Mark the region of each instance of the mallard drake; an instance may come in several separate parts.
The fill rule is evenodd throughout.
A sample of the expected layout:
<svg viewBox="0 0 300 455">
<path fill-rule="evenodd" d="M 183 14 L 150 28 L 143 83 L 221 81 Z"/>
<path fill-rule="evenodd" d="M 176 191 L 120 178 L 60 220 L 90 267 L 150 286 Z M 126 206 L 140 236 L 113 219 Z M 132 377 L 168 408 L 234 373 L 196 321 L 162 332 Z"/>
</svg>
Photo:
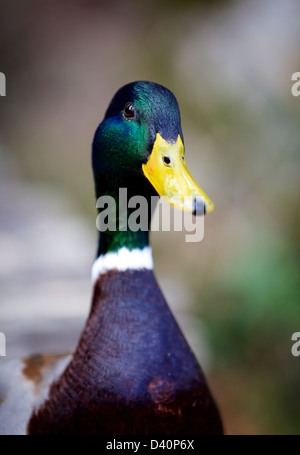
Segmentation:
<svg viewBox="0 0 300 455">
<path fill-rule="evenodd" d="M 122 211 L 119 190 L 125 187 L 128 199 L 137 195 L 143 196 L 148 203 L 152 196 L 164 196 L 170 203 L 186 211 L 206 213 L 213 210 L 213 204 L 192 178 L 186 166 L 179 108 L 175 97 L 169 90 L 155 83 L 140 81 L 123 86 L 114 96 L 95 134 L 92 147 L 92 160 L 97 200 L 105 195 L 115 209 L 111 228 L 104 229 L 105 219 L 111 213 L 106 205 L 98 202 L 100 232 L 97 254 L 92 270 L 93 290 L 91 310 L 77 347 L 71 356 L 40 355 L 20 361 L 8 361 L 0 376 L 0 432 L 4 434 L 104 434 L 116 435 L 151 434 L 221 434 L 223 430 L 219 413 L 202 371 L 175 320 L 164 298 L 153 273 L 152 254 L 149 245 L 149 218 L 145 229 L 123 229 L 133 211 L 127 207 Z"/>
</svg>

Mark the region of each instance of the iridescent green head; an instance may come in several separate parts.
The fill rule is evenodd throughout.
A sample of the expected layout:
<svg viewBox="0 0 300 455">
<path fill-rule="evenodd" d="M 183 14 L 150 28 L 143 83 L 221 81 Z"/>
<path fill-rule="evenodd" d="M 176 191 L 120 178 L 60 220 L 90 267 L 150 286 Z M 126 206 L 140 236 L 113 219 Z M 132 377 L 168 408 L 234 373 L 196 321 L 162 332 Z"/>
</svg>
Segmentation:
<svg viewBox="0 0 300 455">
<path fill-rule="evenodd" d="M 204 197 L 205 206 L 201 205 L 203 213 L 213 210 L 213 204 L 198 186 L 189 174 L 185 164 L 183 138 L 179 108 L 175 96 L 166 88 L 156 83 L 141 81 L 126 84 L 114 96 L 106 112 L 104 119 L 97 129 L 94 137 L 92 159 L 96 193 L 97 198 L 106 195 L 113 196 L 118 207 L 119 188 L 127 188 L 129 198 L 136 195 L 144 196 L 148 201 L 152 195 L 164 196 L 173 205 L 184 210 L 195 211 Z M 116 232 L 101 234 L 98 254 L 125 246 L 130 249 L 143 246 L 148 244 L 148 233 L 123 233 Z"/>
<path fill-rule="evenodd" d="M 110 186 L 115 184 L 117 188 L 122 184 L 130 183 L 132 179 L 136 179 L 139 186 L 135 188 L 137 192 L 149 188 L 148 183 L 143 174 L 142 165 L 148 161 L 158 132 L 168 143 L 176 142 L 178 135 L 182 136 L 180 116 L 178 105 L 174 95 L 167 89 L 157 84 L 149 82 L 135 82 L 120 88 L 113 98 L 106 112 L 104 119 L 96 131 L 93 144 L 93 167 L 98 198 L 108 189 L 103 186 L 104 182 L 109 182 Z"/>
</svg>

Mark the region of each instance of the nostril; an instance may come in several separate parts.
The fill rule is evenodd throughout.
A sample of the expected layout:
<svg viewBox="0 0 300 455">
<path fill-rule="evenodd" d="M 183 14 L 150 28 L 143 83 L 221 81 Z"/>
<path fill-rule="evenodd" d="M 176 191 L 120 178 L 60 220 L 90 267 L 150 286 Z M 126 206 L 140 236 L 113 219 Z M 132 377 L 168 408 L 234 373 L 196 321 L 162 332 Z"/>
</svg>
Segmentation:
<svg viewBox="0 0 300 455">
<path fill-rule="evenodd" d="M 164 163 L 168 165 L 172 162 L 171 161 L 169 157 L 168 156 L 164 156 L 163 159 Z"/>
</svg>

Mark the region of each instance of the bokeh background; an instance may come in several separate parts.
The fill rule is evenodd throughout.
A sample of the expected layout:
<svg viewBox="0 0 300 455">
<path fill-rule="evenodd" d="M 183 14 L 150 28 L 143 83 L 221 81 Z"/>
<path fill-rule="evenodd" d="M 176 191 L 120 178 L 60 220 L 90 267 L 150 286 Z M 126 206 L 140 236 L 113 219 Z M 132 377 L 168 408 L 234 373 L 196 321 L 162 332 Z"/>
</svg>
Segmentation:
<svg viewBox="0 0 300 455">
<path fill-rule="evenodd" d="M 7 78 L 7 97 L 0 97 L 0 329 L 7 337 L 7 356 L 25 355 L 43 350 L 55 352 L 72 349 L 76 343 L 89 309 L 91 294 L 90 269 L 95 253 L 97 239 L 95 202 L 90 160 L 90 146 L 94 132 L 112 96 L 121 85 L 134 80 L 151 80 L 165 85 L 176 94 L 181 110 L 188 168 L 194 177 L 215 203 L 216 210 L 205 218 L 205 239 L 197 244 L 185 242 L 183 233 L 154 232 L 152 238 L 156 275 L 169 303 L 202 365 L 220 408 L 227 434 L 300 434 L 300 359 L 291 355 L 292 334 L 300 330 L 300 230 L 299 193 L 300 99 L 291 95 L 291 75 L 300 69 L 300 5 L 297 0 L 195 1 L 116 1 L 0 0 L 0 70 Z"/>
</svg>

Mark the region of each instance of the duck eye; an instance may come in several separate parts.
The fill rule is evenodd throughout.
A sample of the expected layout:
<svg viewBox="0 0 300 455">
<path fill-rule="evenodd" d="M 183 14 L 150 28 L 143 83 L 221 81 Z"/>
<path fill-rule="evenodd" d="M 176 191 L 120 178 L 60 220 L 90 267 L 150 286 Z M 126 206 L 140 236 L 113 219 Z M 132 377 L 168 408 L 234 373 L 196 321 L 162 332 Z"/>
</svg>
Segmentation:
<svg viewBox="0 0 300 455">
<path fill-rule="evenodd" d="M 169 157 L 168 156 L 164 156 L 163 159 L 164 163 L 168 165 L 169 165 L 171 161 Z"/>
<path fill-rule="evenodd" d="M 133 119 L 135 116 L 135 110 L 134 106 L 130 103 L 129 102 L 125 105 L 123 113 L 125 118 L 128 119 Z"/>
</svg>

